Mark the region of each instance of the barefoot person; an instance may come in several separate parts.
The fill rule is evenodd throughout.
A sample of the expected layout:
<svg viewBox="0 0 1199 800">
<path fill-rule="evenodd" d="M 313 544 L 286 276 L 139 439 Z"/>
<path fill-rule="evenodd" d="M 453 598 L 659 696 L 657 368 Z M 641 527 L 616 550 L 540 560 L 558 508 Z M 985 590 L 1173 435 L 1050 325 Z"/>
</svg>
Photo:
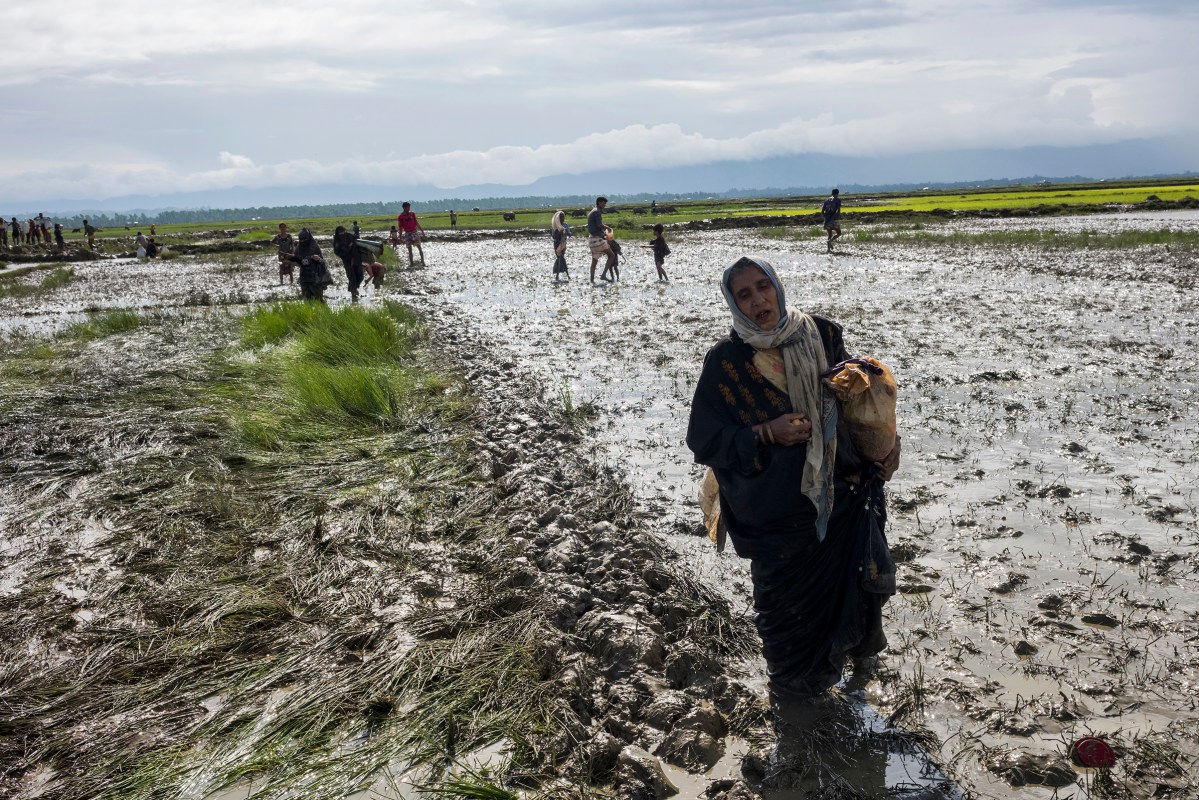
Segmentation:
<svg viewBox="0 0 1199 800">
<path fill-rule="evenodd" d="M 660 223 L 654 225 L 652 229 L 655 235 L 650 241 L 648 245 L 641 246 L 652 250 L 655 266 L 657 273 L 659 282 L 667 282 L 668 278 L 664 268 L 664 261 L 670 250 L 664 238 L 664 226 Z"/>
<path fill-rule="evenodd" d="M 419 253 L 422 266 L 426 265 L 421 244 L 424 233 L 423 228 L 420 224 L 415 213 L 411 211 L 411 206 L 410 202 L 403 202 L 402 207 L 403 211 L 396 219 L 404 241 L 407 246 L 408 260 L 410 269 L 414 267 L 412 247 L 415 244 Z"/>
<path fill-rule="evenodd" d="M 359 303 L 359 289 L 364 279 L 365 274 L 361 250 L 357 246 L 358 235 L 348 230 L 343 226 L 337 226 L 333 236 L 333 252 L 341 259 L 347 277 L 347 281 L 352 303 Z"/>
<path fill-rule="evenodd" d="M 595 207 L 587 215 L 588 242 L 592 257 L 590 272 L 591 283 L 595 285 L 595 270 L 600 257 L 606 257 L 606 262 L 602 277 L 607 275 L 614 266 L 616 259 L 609 242 L 609 235 L 612 230 L 603 223 L 603 212 L 608 202 L 606 197 L 601 196 L 597 198 Z M 604 280 L 611 280 L 605 276 Z"/>
<path fill-rule="evenodd" d="M 285 221 L 278 224 L 278 232 L 270 242 L 278 248 L 277 254 L 279 273 L 279 284 L 283 286 L 283 279 L 286 275 L 289 284 L 294 283 L 294 264 L 288 257 L 295 252 L 295 240 L 289 232 Z"/>
<path fill-rule="evenodd" d="M 303 228 L 299 233 L 296 251 L 288 257 L 289 261 L 300 264 L 299 277 L 302 298 L 306 300 L 315 300 L 324 304 L 325 300 L 323 294 L 325 289 L 332 281 L 319 246 L 308 228 Z"/>
<path fill-rule="evenodd" d="M 841 209 L 841 202 L 839 198 L 839 189 L 833 188 L 830 195 L 824 202 L 822 206 L 823 226 L 827 234 L 827 252 L 833 253 L 833 242 L 841 236 L 841 230 L 839 220 Z"/>
<path fill-rule="evenodd" d="M 781 699 L 810 699 L 841 681 L 845 660 L 853 659 L 856 672 L 872 670 L 875 656 L 886 647 L 881 612 L 887 597 L 895 592 L 895 573 L 886 542 L 884 485 L 900 464 L 898 436 L 890 453 L 878 463 L 861 458 L 841 419 L 839 403 L 821 381 L 822 372 L 848 358 L 840 326 L 826 319 L 787 309 L 783 288 L 768 261 L 743 257 L 725 271 L 720 286 L 732 316 L 732 332 L 708 351 L 694 395 L 686 440 L 698 463 L 710 466 L 718 482 L 721 517 L 738 555 L 750 560 L 756 626 L 760 635 L 775 709 Z"/>
<path fill-rule="evenodd" d="M 553 268 L 553 273 L 555 284 L 561 280 L 569 281 L 569 274 L 565 255 L 567 244 L 567 239 L 572 233 L 570 227 L 565 221 L 564 211 L 558 210 L 553 215 L 551 221 L 551 233 L 555 256 L 555 260 Z"/>
</svg>

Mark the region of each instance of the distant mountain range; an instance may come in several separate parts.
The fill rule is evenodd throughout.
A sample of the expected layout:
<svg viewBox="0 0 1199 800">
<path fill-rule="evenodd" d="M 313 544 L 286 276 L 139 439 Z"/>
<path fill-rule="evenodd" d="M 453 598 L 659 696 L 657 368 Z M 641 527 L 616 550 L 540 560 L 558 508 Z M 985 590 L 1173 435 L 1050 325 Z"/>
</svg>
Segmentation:
<svg viewBox="0 0 1199 800">
<path fill-rule="evenodd" d="M 546 177 L 525 186 L 481 184 L 447 190 L 429 186 L 330 185 L 281 188 L 232 188 L 226 190 L 153 196 L 126 196 L 86 202 L 71 200 L 30 204 L 0 198 L 0 213 L 24 219 L 41 211 L 67 224 L 89 215 L 110 224 L 123 221 L 214 221 L 260 217 L 363 215 L 396 212 L 403 200 L 411 201 L 417 211 L 480 208 L 505 208 L 589 204 L 597 194 L 606 194 L 614 203 L 680 199 L 823 194 L 836 185 L 846 194 L 1036 183 L 1046 181 L 1054 183 L 1147 176 L 1194 176 L 1199 168 L 1199 146 L 1180 137 L 1071 148 L 1039 147 L 1004 150 L 970 150 L 872 158 L 806 155 L 663 169 L 615 169 Z"/>
</svg>

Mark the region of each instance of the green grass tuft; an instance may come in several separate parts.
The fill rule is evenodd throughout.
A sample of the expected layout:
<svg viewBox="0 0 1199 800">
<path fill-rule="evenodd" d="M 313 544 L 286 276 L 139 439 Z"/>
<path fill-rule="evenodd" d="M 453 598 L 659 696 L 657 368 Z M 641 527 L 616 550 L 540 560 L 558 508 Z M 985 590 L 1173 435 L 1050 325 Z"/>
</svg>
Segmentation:
<svg viewBox="0 0 1199 800">
<path fill-rule="evenodd" d="M 235 429 L 245 446 L 274 451 L 288 441 L 311 442 L 391 428 L 427 413 L 455 413 L 456 403 L 443 397 L 448 384 L 414 362 L 412 352 L 425 333 L 412 310 L 391 302 L 373 308 L 349 307 L 334 311 L 322 304 L 292 302 L 259 309 L 244 317 L 240 342 L 257 356 L 226 390 L 235 405 Z"/>
<path fill-rule="evenodd" d="M 242 323 L 241 344 L 247 348 L 256 349 L 271 344 L 276 344 L 289 336 L 306 331 L 315 325 L 318 318 L 323 318 L 332 314 L 327 306 L 317 303 L 278 303 L 268 307 L 257 309 L 245 317 Z"/>
<path fill-rule="evenodd" d="M 0 283 L 0 298 L 7 297 L 27 297 L 60 288 L 76 280 L 77 276 L 72 268 L 57 268 L 37 284 L 25 284 L 7 281 Z M 13 274 L 4 276 L 6 278 L 15 278 L 33 271 L 32 268 L 19 271 L 14 270 Z"/>
<path fill-rule="evenodd" d="M 56 289 L 74 282 L 77 278 L 74 270 L 70 268 L 58 268 L 41 282 L 41 289 L 48 290 Z"/>
<path fill-rule="evenodd" d="M 122 309 L 96 314 L 87 321 L 73 324 L 64 332 L 64 336 L 82 341 L 89 341 L 133 330 L 143 324 L 143 320 L 141 316 L 134 312 Z"/>
</svg>

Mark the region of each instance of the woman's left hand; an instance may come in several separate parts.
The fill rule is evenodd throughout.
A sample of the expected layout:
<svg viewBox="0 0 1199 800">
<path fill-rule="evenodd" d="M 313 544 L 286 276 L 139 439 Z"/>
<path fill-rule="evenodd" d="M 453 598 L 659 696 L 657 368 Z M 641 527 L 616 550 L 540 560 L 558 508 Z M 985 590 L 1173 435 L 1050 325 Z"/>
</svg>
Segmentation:
<svg viewBox="0 0 1199 800">
<path fill-rule="evenodd" d="M 901 437 L 897 434 L 895 438 L 895 444 L 893 449 L 882 461 L 874 462 L 879 478 L 884 481 L 889 481 L 897 470 L 900 464 L 901 442 Z"/>
</svg>

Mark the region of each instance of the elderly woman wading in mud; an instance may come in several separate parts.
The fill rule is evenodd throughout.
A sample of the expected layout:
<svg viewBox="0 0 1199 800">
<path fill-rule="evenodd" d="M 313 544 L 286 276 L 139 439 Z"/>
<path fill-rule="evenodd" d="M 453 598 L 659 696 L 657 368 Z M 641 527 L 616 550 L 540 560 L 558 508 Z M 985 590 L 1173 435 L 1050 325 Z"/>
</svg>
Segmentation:
<svg viewBox="0 0 1199 800">
<path fill-rule="evenodd" d="M 721 514 L 738 555 L 751 560 L 755 612 L 774 701 L 815 696 L 841 680 L 846 658 L 854 660 L 856 681 L 867 679 L 886 643 L 881 621 L 881 606 L 894 591 L 894 569 L 884 537 L 885 511 L 883 482 L 890 479 L 899 464 L 899 443 L 883 461 L 870 463 L 860 458 L 841 420 L 839 404 L 821 382 L 822 372 L 848 358 L 839 326 L 829 320 L 786 309 L 784 290 L 770 264 L 762 259 L 742 258 L 725 271 L 720 287 L 732 314 L 732 332 L 708 351 L 693 402 L 686 441 L 698 462 L 712 467 L 718 481 Z"/>
</svg>

